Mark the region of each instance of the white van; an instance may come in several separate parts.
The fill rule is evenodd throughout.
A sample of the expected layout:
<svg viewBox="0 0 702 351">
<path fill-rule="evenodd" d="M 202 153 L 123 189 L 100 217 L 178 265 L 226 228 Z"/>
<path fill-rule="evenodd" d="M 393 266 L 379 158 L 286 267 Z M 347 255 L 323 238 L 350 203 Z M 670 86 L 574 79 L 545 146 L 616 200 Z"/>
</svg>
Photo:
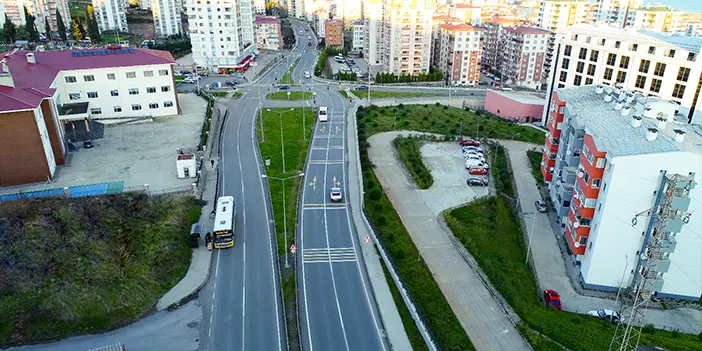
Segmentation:
<svg viewBox="0 0 702 351">
<path fill-rule="evenodd" d="M 305 71 L 304 73 L 304 77 L 307 78 L 311 78 L 310 72 L 309 71 Z"/>
<path fill-rule="evenodd" d="M 326 122 L 328 121 L 327 108 L 328 107 L 320 107 L 318 113 L 318 121 L 321 122 Z"/>
</svg>

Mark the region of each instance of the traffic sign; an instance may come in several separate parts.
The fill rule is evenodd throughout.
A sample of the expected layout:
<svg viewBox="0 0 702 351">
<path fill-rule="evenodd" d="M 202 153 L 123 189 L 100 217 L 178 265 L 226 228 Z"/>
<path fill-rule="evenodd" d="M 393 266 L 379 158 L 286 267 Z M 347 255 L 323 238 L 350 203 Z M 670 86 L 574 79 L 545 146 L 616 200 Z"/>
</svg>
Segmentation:
<svg viewBox="0 0 702 351">
<path fill-rule="evenodd" d="M 370 238 L 369 235 L 366 235 L 364 238 L 364 242 L 367 244 L 371 243 L 370 242 Z"/>
<path fill-rule="evenodd" d="M 297 253 L 296 252 L 296 246 L 293 244 L 290 248 L 290 252 L 293 254 Z"/>
</svg>

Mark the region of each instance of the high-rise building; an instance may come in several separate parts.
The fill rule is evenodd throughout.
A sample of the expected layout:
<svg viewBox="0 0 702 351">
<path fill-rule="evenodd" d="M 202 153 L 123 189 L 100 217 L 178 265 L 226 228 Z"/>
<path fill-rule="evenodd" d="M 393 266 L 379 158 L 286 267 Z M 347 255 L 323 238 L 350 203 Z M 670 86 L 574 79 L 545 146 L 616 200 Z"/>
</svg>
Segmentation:
<svg viewBox="0 0 702 351">
<path fill-rule="evenodd" d="M 383 30 L 383 25 L 384 11 L 383 0 L 366 0 L 364 8 L 364 26 L 364 48 L 363 53 L 365 60 L 369 67 L 369 69 L 382 70 L 383 61 L 382 58 L 382 50 L 385 40 L 385 34 Z"/>
<path fill-rule="evenodd" d="M 480 79 L 480 73 L 482 53 L 482 43 L 481 36 L 484 29 L 466 24 L 452 25 L 454 24 L 439 24 L 439 57 L 438 68 L 443 74 L 446 81 L 451 85 L 470 86 L 477 86 Z"/>
<path fill-rule="evenodd" d="M 543 71 L 546 55 L 547 44 L 551 33 L 547 30 L 533 27 L 519 26 L 503 28 L 500 34 L 500 42 L 497 46 L 499 59 L 496 67 L 502 74 L 502 79 L 505 84 L 521 86 L 536 89 L 541 89 L 543 78 Z"/>
<path fill-rule="evenodd" d="M 24 10 L 25 6 L 29 13 L 35 16 L 35 21 L 37 32 L 47 35 L 51 33 L 45 33 L 45 19 L 48 19 L 51 32 L 55 32 L 58 30 L 56 14 L 57 10 L 61 16 L 66 28 L 69 28 L 70 18 L 68 4 L 68 0 L 0 0 L 0 13 L 5 14 L 15 26 L 26 25 Z M 4 27 L 4 16 L 0 22 L 0 28 Z"/>
<path fill-rule="evenodd" d="M 659 297 L 698 301 L 702 292 L 702 249 L 699 231 L 702 226 L 702 217 L 697 215 L 702 209 L 702 186 L 697 186 L 702 169 L 701 124 L 676 113 L 677 103 L 603 85 L 559 89 L 553 92 L 548 106 L 549 123 L 543 154 L 541 171 L 548 185 L 549 195 L 574 260 L 578 265 L 582 282 L 586 288 L 610 291 L 630 287 L 636 277 L 647 274 L 645 260 L 656 260 L 656 274 L 647 278 L 652 280 L 653 294 Z M 650 245 L 656 245 L 656 250 L 649 251 Z M 665 224 L 656 222 L 665 217 Z"/>
<path fill-rule="evenodd" d="M 628 16 L 626 20 L 626 27 L 628 28 L 647 29 L 652 31 L 665 32 L 675 32 L 685 30 L 682 21 L 682 11 L 675 10 L 671 8 L 658 5 L 660 6 L 649 6 L 641 8 L 632 9 L 628 12 Z"/>
<path fill-rule="evenodd" d="M 163 37 L 182 33 L 182 22 L 181 18 L 182 4 L 182 0 L 151 0 L 151 7 L 154 23 L 154 30 L 156 35 Z"/>
<path fill-rule="evenodd" d="M 196 64 L 204 67 L 215 68 L 221 73 L 238 72 L 246 70 L 253 59 L 256 48 L 254 44 L 254 16 L 252 0 L 224 0 L 212 3 L 195 0 L 186 0 L 185 6 L 190 30 L 193 58 Z"/>
<path fill-rule="evenodd" d="M 516 20 L 506 19 L 497 17 L 499 18 L 492 18 L 485 21 L 483 27 L 485 29 L 483 39 L 483 63 L 489 67 L 496 68 L 500 67 L 501 57 L 501 47 L 502 39 L 501 37 L 504 26 L 510 26 L 518 24 Z"/>
<path fill-rule="evenodd" d="M 283 41 L 281 31 L 281 24 L 279 19 L 271 16 L 256 16 L 256 25 L 255 29 L 256 45 L 258 49 L 265 50 L 277 50 L 279 51 L 283 49 Z"/>
<path fill-rule="evenodd" d="M 362 52 L 364 43 L 365 27 L 364 20 L 357 20 L 352 23 L 352 31 L 353 35 L 352 44 L 352 51 L 356 53 Z"/>
<path fill-rule="evenodd" d="M 448 5 L 448 16 L 458 18 L 461 22 L 470 24 L 474 26 L 481 26 L 481 8 L 468 5 L 458 4 Z"/>
<path fill-rule="evenodd" d="M 597 21 L 612 24 L 623 28 L 631 10 L 642 6 L 644 0 L 598 0 L 597 11 L 596 17 Z"/>
<path fill-rule="evenodd" d="M 430 53 L 431 60 L 431 64 L 438 67 L 439 62 L 442 58 L 440 55 L 440 47 L 441 43 L 440 38 L 440 24 L 452 24 L 456 25 L 464 23 L 460 19 L 456 18 L 446 15 L 436 15 L 432 17 L 432 39 Z"/>
<path fill-rule="evenodd" d="M 94 13 L 97 20 L 100 32 L 107 31 L 117 30 L 121 32 L 128 32 L 128 27 L 125 8 L 127 7 L 127 2 L 124 0 L 91 0 L 94 8 Z M 65 22 L 67 27 L 70 28 L 70 20 L 69 22 Z"/>
<path fill-rule="evenodd" d="M 324 24 L 325 30 L 324 36 L 325 38 L 325 45 L 329 47 L 343 47 L 344 45 L 343 35 L 344 21 L 337 19 L 327 19 Z"/>
<path fill-rule="evenodd" d="M 702 104 L 700 96 L 702 85 L 702 59 L 699 54 L 702 43 L 702 38 L 670 35 L 654 32 L 630 29 L 622 29 L 610 26 L 587 24 L 582 24 L 566 28 L 559 43 L 560 49 L 558 53 L 555 75 L 550 83 L 552 89 L 595 84 L 599 83 L 641 93 L 648 96 L 654 96 L 673 101 L 679 105 L 680 112 L 692 119 L 694 114 L 702 116 Z"/>
<path fill-rule="evenodd" d="M 260 15 L 264 15 L 266 12 L 266 1 L 264 0 L 253 0 L 254 12 L 255 14 Z"/>
</svg>

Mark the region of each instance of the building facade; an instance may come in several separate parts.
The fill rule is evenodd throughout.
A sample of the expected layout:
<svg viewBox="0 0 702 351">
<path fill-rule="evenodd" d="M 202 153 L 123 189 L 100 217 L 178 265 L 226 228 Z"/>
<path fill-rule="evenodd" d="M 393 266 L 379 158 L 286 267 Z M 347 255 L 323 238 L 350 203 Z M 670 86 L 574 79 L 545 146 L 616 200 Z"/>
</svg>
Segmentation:
<svg viewBox="0 0 702 351">
<path fill-rule="evenodd" d="M 339 47 L 343 48 L 344 44 L 343 34 L 344 22 L 339 19 L 328 19 L 324 22 L 325 32 L 324 30 L 325 45 L 331 47 Z"/>
<path fill-rule="evenodd" d="M 127 2 L 124 0 L 91 0 L 94 8 L 94 14 L 96 18 L 100 32 L 107 31 L 113 31 L 128 32 L 128 26 L 125 8 L 127 7 Z M 70 30 L 70 21 L 64 21 L 68 30 Z"/>
<path fill-rule="evenodd" d="M 624 27 L 629 13 L 632 9 L 639 8 L 643 5 L 643 0 L 600 0 L 597 7 L 596 20 L 602 23 L 608 23 L 620 27 Z"/>
<path fill-rule="evenodd" d="M 545 102 L 543 98 L 534 96 L 527 93 L 512 91 L 495 90 L 487 89 L 485 96 L 485 101 L 484 106 L 485 110 L 506 120 L 524 123 L 529 123 L 540 120 L 542 116 Z"/>
<path fill-rule="evenodd" d="M 255 24 L 254 12 L 252 0 L 225 0 L 214 3 L 192 0 L 186 0 L 185 5 L 188 21 L 192 46 L 193 59 L 197 65 L 210 68 L 222 73 L 229 73 L 240 72 L 247 69 L 254 58 L 255 48 L 254 28 Z"/>
<path fill-rule="evenodd" d="M 385 72 L 393 73 L 397 76 L 404 74 L 409 75 L 416 75 L 429 72 L 431 61 L 432 25 L 432 19 L 435 8 L 435 1 L 429 0 L 408 1 L 410 0 L 394 1 L 386 0 L 383 5 L 385 8 L 382 23 L 382 41 L 375 43 L 380 44 L 381 56 L 381 62 Z"/>
<path fill-rule="evenodd" d="M 551 89 L 600 83 L 611 86 L 617 85 L 624 89 L 674 101 L 681 106 L 680 112 L 691 118 L 694 114 L 701 115 L 702 106 L 699 93 L 702 82 L 702 59 L 699 54 L 702 38 L 663 35 L 659 33 L 603 26 L 582 24 L 566 28 L 563 32 L 558 62 Z"/>
<path fill-rule="evenodd" d="M 268 16 L 256 16 L 256 45 L 258 49 L 267 50 L 275 50 L 279 51 L 283 49 L 283 44 L 280 20 L 274 17 Z"/>
<path fill-rule="evenodd" d="M 702 243 L 693 228 L 702 228 L 702 218 L 689 215 L 702 209 L 702 202 L 689 200 L 702 197 L 702 187 L 696 185 L 696 179 L 702 171 L 702 151 L 698 146 L 702 141 L 699 124 L 676 113 L 677 103 L 621 89 L 598 85 L 560 89 L 554 92 L 549 107 L 548 131 L 543 151 L 541 172 L 548 183 L 549 194 L 574 260 L 579 267 L 581 279 L 586 288 L 615 291 L 621 286 L 628 287 L 637 275 L 646 273 L 641 268 L 645 259 L 657 259 L 653 294 L 658 296 L 680 299 L 699 300 L 702 288 Z M 657 242 L 660 256 L 652 257 L 646 243 Z M 666 222 L 660 227 L 656 223 L 659 213 L 666 213 Z M 657 219 L 646 217 L 648 209 Z M 651 228 L 664 228 L 661 232 Z"/>
<path fill-rule="evenodd" d="M 70 18 L 68 4 L 68 0 L 0 0 L 0 13 L 5 14 L 10 21 L 16 26 L 26 25 L 24 13 L 24 7 L 26 7 L 29 13 L 35 16 L 36 29 L 40 33 L 44 34 L 48 37 L 50 33 L 45 33 L 45 18 L 49 23 L 50 29 L 53 33 L 58 31 L 57 18 L 56 16 L 57 10 L 67 28 L 69 28 Z M 4 16 L 0 22 L 0 28 L 4 27 Z"/>
<path fill-rule="evenodd" d="M 482 56 L 482 28 L 472 26 L 468 24 L 453 25 L 451 24 L 439 24 L 440 49 L 439 56 L 441 58 L 438 65 L 438 69 L 442 72 L 446 81 L 451 85 L 470 86 L 477 86 L 480 79 L 480 72 Z"/>
<path fill-rule="evenodd" d="M 352 44 L 352 51 L 355 53 L 359 53 L 363 51 L 365 31 L 365 25 L 364 20 L 357 20 L 352 23 L 352 31 L 353 35 Z"/>
<path fill-rule="evenodd" d="M 467 23 L 475 26 L 479 26 L 482 24 L 481 13 L 481 8 L 469 5 L 459 4 L 456 4 L 447 6 L 448 12 L 448 16 L 452 17 L 457 18 L 463 23 Z"/>
<path fill-rule="evenodd" d="M 441 62 L 440 51 L 441 44 L 440 29 L 440 24 L 449 24 L 458 25 L 464 23 L 459 20 L 460 19 L 445 15 L 437 15 L 432 17 L 432 35 L 430 53 L 431 60 L 430 58 L 431 65 L 438 67 L 440 60 Z"/>
<path fill-rule="evenodd" d="M 671 8 L 663 6 L 652 6 L 648 6 L 629 10 L 626 20 L 626 27 L 630 28 L 645 29 L 658 32 L 675 32 L 684 30 L 682 15 L 682 11 L 675 10 Z"/>
<path fill-rule="evenodd" d="M 496 67 L 503 75 L 502 79 L 506 84 L 515 85 L 540 90 L 544 81 L 544 67 L 546 60 L 546 53 L 548 45 L 548 41 L 551 35 L 550 31 L 533 27 L 518 26 L 503 28 L 500 36 L 501 42 L 498 46 L 498 53 L 499 61 Z"/>
<path fill-rule="evenodd" d="M 182 4 L 182 0 L 151 0 L 151 7 L 154 23 L 154 30 L 156 36 L 164 37 L 181 34 L 183 27 L 181 18 Z"/>
</svg>

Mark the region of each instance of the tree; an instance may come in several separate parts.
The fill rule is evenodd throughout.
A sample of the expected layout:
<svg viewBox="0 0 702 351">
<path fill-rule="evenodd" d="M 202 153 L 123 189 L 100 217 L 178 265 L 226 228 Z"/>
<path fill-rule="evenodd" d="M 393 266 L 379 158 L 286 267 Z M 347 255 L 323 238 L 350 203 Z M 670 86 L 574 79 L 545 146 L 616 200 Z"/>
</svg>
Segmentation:
<svg viewBox="0 0 702 351">
<path fill-rule="evenodd" d="M 26 6 L 24 6 L 25 23 L 26 23 L 24 27 L 29 36 L 28 40 L 37 42 L 39 39 L 38 31 L 37 31 L 35 22 L 35 18 L 33 15 L 29 14 L 29 12 Z"/>
<path fill-rule="evenodd" d="M 16 27 L 8 17 L 6 13 L 5 16 L 3 36 L 3 40 L 6 42 L 10 43 L 14 43 L 16 39 Z"/>
<path fill-rule="evenodd" d="M 56 11 L 57 25 L 57 29 L 60 37 L 62 41 L 66 41 L 67 40 L 66 31 L 66 27 L 61 15 L 58 9 Z"/>
<path fill-rule="evenodd" d="M 92 5 L 88 5 L 86 8 L 86 22 L 88 33 L 88 35 L 93 43 L 101 42 L 101 39 L 99 30 L 97 20 L 94 14 L 94 9 Z"/>
<path fill-rule="evenodd" d="M 52 38 L 51 33 L 52 33 L 51 28 L 49 24 L 48 17 L 45 17 L 45 25 L 44 23 L 45 29 L 45 34 L 47 38 L 48 39 L 50 40 Z"/>
<path fill-rule="evenodd" d="M 79 22 L 77 22 L 75 18 L 72 21 L 71 26 L 72 24 L 72 35 L 74 39 L 74 40 L 79 41 L 83 38 L 82 33 L 79 26 Z"/>
</svg>

